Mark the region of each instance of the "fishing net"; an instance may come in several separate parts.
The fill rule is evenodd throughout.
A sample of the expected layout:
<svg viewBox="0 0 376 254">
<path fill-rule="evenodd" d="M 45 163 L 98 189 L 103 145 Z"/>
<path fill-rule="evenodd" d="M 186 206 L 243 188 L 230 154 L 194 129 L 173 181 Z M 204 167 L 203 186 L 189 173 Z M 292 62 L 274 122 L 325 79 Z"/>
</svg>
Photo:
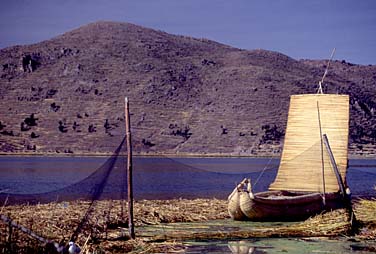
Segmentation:
<svg viewBox="0 0 376 254">
<path fill-rule="evenodd" d="M 241 170 L 227 165 L 227 169 L 222 167 L 231 162 L 226 159 L 221 167 L 221 162 L 214 164 L 193 164 L 183 159 L 164 157 L 133 157 L 133 186 L 135 199 L 162 199 L 185 198 L 219 198 L 224 199 L 239 181 L 245 177 L 254 179 L 258 177 L 263 165 L 251 165 L 250 161 L 241 162 Z M 38 185 L 26 180 L 22 187 L 22 193 L 11 193 L 11 191 L 0 193 L 0 204 L 12 205 L 17 204 L 32 204 L 81 199 L 89 200 L 108 199 L 124 199 L 127 195 L 127 184 L 125 146 L 124 139 L 111 156 L 100 166 L 95 170 L 88 171 L 88 176 L 64 187 L 38 193 L 38 186 L 41 190 L 50 184 L 47 180 Z M 265 191 L 276 174 L 277 161 L 270 165 L 263 175 L 263 181 L 256 185 L 254 191 Z M 6 182 L 0 181 L 0 189 L 10 189 Z M 60 170 L 56 173 L 63 179 L 68 174 Z M 49 188 L 53 188 L 53 184 L 63 180 L 53 178 Z M 11 185 L 17 183 L 9 180 Z M 14 177 L 25 178 L 23 175 Z"/>
<path fill-rule="evenodd" d="M 115 199 L 121 199 L 125 196 L 126 176 L 124 166 L 124 156 L 119 155 L 123 148 L 125 137 L 122 142 L 110 157 L 100 167 L 87 177 L 80 181 L 59 189 L 41 193 L 20 194 L 8 193 L 0 193 L 0 202 L 11 205 L 18 204 L 27 204 L 48 203 L 56 201 L 65 201 L 78 199 L 97 200 L 103 197 L 108 197 L 110 196 Z M 62 177 L 65 172 L 61 172 Z"/>
<path fill-rule="evenodd" d="M 163 157 L 134 157 L 133 162 L 133 185 L 135 199 L 172 199 L 183 198 L 187 199 L 201 197 L 225 199 L 232 188 L 244 177 L 256 179 L 261 168 L 243 163 L 240 172 L 238 168 L 227 169 L 219 168 L 217 164 L 191 166 L 184 159 Z M 111 212 L 111 201 L 106 208 L 99 208 L 96 201 L 101 199 L 120 200 L 125 200 L 127 196 L 127 184 L 125 146 L 125 138 L 114 152 L 104 163 L 82 180 L 55 190 L 38 193 L 0 193 L 0 205 L 33 204 L 84 199 L 89 201 L 84 214 L 78 221 L 69 239 L 75 241 L 82 232 L 90 232 L 94 212 L 99 209 L 104 209 L 101 213 Z M 263 178 L 269 179 L 255 186 L 255 191 L 265 190 L 275 176 L 276 164 L 264 171 Z M 64 177 L 64 170 L 59 171 L 59 176 Z M 0 180 L 0 189 L 5 189 L 2 185 Z M 38 188 L 34 186 L 30 189 L 36 190 Z M 121 214 L 124 215 L 123 208 Z M 238 173 L 230 173 L 234 171 Z"/>
</svg>

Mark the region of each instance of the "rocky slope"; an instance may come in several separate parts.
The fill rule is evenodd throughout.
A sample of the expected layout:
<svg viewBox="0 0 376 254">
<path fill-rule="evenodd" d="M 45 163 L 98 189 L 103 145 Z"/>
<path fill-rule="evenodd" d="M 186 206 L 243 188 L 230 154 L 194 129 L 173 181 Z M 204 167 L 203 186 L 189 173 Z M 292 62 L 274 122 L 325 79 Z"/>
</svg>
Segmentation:
<svg viewBox="0 0 376 254">
<path fill-rule="evenodd" d="M 129 97 L 134 149 L 136 153 L 163 154 L 202 154 L 247 155 L 279 154 L 287 117 L 289 96 L 293 94 L 314 93 L 325 68 L 326 61 L 296 60 L 279 53 L 263 50 L 241 50 L 212 41 L 168 34 L 127 23 L 97 22 L 82 27 L 47 41 L 27 46 L 15 46 L 0 50 L 0 151 L 4 153 L 108 153 L 114 150 L 124 135 L 124 96 Z M 334 61 L 331 66 L 324 88 L 326 93 L 343 93 L 351 95 L 351 121 L 350 150 L 352 154 L 373 155 L 376 147 L 376 111 L 376 66 L 364 66 L 351 64 L 344 61 Z"/>
</svg>

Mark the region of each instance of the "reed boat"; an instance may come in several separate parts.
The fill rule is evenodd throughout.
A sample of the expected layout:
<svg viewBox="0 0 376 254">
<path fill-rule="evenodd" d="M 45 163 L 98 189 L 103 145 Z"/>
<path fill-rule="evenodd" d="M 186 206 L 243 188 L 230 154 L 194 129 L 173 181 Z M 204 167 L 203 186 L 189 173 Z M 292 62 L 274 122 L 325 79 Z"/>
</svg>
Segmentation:
<svg viewBox="0 0 376 254">
<path fill-rule="evenodd" d="M 281 160 L 275 180 L 266 192 L 253 193 L 250 179 L 245 179 L 237 185 L 228 198 L 228 210 L 231 217 L 236 220 L 273 221 L 293 221 L 305 219 L 313 215 L 323 212 L 345 207 L 349 204 L 350 196 L 350 191 L 346 184 L 346 173 L 348 165 L 349 104 L 349 96 L 345 95 L 316 93 L 318 94 L 291 95 L 289 110 Z"/>
</svg>

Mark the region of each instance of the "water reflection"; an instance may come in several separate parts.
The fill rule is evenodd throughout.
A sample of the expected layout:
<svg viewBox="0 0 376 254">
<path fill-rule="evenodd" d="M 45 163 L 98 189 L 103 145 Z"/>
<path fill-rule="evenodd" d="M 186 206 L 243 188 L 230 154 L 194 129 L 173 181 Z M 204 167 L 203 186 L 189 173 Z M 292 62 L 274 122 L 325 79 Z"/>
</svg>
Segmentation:
<svg viewBox="0 0 376 254">
<path fill-rule="evenodd" d="M 243 240 L 239 240 L 241 241 L 229 241 L 228 243 L 228 247 L 233 254 L 262 254 L 267 253 L 266 251 L 262 250 L 261 250 L 253 245 L 251 244 L 254 242 Z"/>
<path fill-rule="evenodd" d="M 234 239 L 230 241 L 222 240 L 224 241 L 201 241 L 186 243 L 188 248 L 187 248 L 185 253 L 190 254 L 204 253 L 223 254 L 227 253 L 240 254 L 262 254 L 269 253 L 267 254 L 282 253 L 296 254 L 307 253 L 340 253 L 345 254 L 362 253 L 369 253 L 374 251 L 375 241 L 373 240 L 367 243 L 355 243 L 346 238 L 340 237 L 336 238 L 318 237 L 316 238 L 263 238 L 240 240 L 241 239 L 236 240 Z"/>
</svg>

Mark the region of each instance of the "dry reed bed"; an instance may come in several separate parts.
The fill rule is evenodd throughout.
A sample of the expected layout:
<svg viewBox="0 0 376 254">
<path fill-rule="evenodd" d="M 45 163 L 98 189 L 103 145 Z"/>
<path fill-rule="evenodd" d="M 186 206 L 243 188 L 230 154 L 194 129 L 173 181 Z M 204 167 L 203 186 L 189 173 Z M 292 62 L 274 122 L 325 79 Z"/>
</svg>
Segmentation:
<svg viewBox="0 0 376 254">
<path fill-rule="evenodd" d="M 90 202 L 86 201 L 75 201 L 71 202 L 67 202 L 32 205 L 27 205 L 7 206 L 2 208 L 2 213 L 17 223 L 30 229 L 35 233 L 43 237 L 56 242 L 67 242 L 73 234 L 84 216 L 89 207 Z M 167 247 L 168 250 L 175 249 L 181 250 L 181 245 L 167 242 L 162 245 L 158 243 L 145 244 L 142 240 L 130 241 L 103 241 L 109 238 L 108 233 L 115 231 L 118 233 L 127 226 L 126 215 L 126 203 L 118 200 L 111 201 L 105 200 L 96 202 L 92 213 L 88 216 L 89 220 L 81 229 L 77 243 L 82 247 L 90 235 L 90 240 L 88 245 L 88 249 L 99 248 L 106 250 L 110 249 L 113 250 L 129 251 L 134 249 L 141 254 L 145 248 L 149 252 L 153 250 L 157 251 Z M 210 199 L 199 199 L 193 200 L 177 199 L 175 200 L 157 200 L 153 201 L 147 200 L 136 201 L 134 205 L 135 223 L 136 227 L 142 225 L 177 222 L 189 222 L 228 218 L 227 211 L 227 204 L 224 200 Z M 16 234 L 13 238 L 17 239 L 18 244 L 37 244 L 28 235 L 14 230 Z M 0 222 L 0 243 L 6 241 L 8 233 L 8 226 Z"/>
<path fill-rule="evenodd" d="M 167 235 L 156 235 L 148 240 L 140 238 L 133 240 L 124 241 L 113 236 L 114 232 L 118 236 L 122 228 L 126 233 L 126 205 L 120 201 L 106 201 L 97 201 L 87 223 L 82 228 L 76 242 L 83 248 L 88 238 L 90 238 L 84 250 L 101 250 L 106 253 L 123 252 L 149 253 L 154 252 L 167 252 L 182 251 L 184 247 L 176 241 L 188 239 L 214 239 L 260 237 L 291 236 L 332 236 L 345 234 L 350 230 L 350 225 L 347 221 L 347 212 L 343 209 L 317 216 L 288 226 L 267 227 L 256 230 L 211 231 L 199 232 L 177 232 Z M 2 208 L 2 214 L 10 218 L 19 224 L 31 229 L 37 234 L 51 240 L 58 242 L 67 242 L 73 234 L 88 208 L 90 203 L 85 201 L 67 202 L 33 205 L 7 206 Z M 143 200 L 135 202 L 134 209 L 136 226 L 178 222 L 201 222 L 229 218 L 227 211 L 227 201 L 214 199 L 199 199 L 193 200 L 177 199 L 175 200 Z M 356 216 L 363 226 L 358 237 L 362 239 L 374 239 L 376 235 L 376 200 L 360 200 L 355 205 Z M 18 245 L 36 245 L 37 241 L 32 239 L 26 234 L 13 229 L 13 237 Z M 0 243 L 8 240 L 8 226 L 0 221 Z"/>
<path fill-rule="evenodd" d="M 226 229 L 220 230 L 206 230 L 202 231 L 192 230 L 181 230 L 179 229 L 150 237 L 151 241 L 176 240 L 180 241 L 189 240 L 225 239 L 236 238 L 242 238 L 242 239 L 258 237 L 306 237 L 329 236 L 336 236 L 345 234 L 349 232 L 351 228 L 350 224 L 348 221 L 347 213 L 345 209 L 340 209 L 335 211 L 315 216 L 305 221 L 292 224 L 285 226 L 267 226 L 267 225 L 260 227 L 260 226 L 240 228 L 236 230 L 230 230 Z"/>
<path fill-rule="evenodd" d="M 362 226 L 357 237 L 363 239 L 368 239 L 375 240 L 376 238 L 376 199 L 371 199 L 373 200 L 359 200 L 359 201 L 355 203 L 355 211 L 357 218 L 360 222 Z"/>
</svg>

